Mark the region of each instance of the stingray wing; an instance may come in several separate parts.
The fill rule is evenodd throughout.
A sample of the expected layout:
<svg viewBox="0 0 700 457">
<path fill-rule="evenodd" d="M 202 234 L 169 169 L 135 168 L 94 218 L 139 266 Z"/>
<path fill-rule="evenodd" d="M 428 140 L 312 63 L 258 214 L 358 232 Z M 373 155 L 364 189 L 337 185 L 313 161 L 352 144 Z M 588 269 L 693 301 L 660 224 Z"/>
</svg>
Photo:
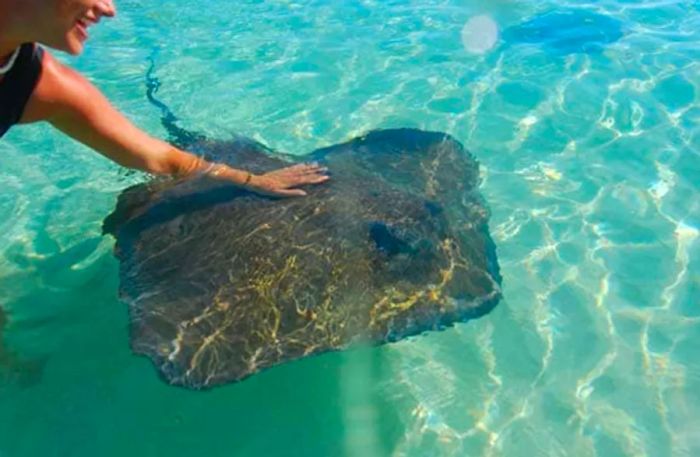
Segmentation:
<svg viewBox="0 0 700 457">
<path fill-rule="evenodd" d="M 376 176 L 394 185 L 413 191 L 418 190 L 428 198 L 443 200 L 450 198 L 461 198 L 465 193 L 477 189 L 479 182 L 478 164 L 474 157 L 457 141 L 448 134 L 436 132 L 427 132 L 415 129 L 390 129 L 371 132 L 364 136 L 339 145 L 315 151 L 311 156 L 316 160 L 323 161 L 332 169 L 349 169 L 361 174 Z"/>
</svg>

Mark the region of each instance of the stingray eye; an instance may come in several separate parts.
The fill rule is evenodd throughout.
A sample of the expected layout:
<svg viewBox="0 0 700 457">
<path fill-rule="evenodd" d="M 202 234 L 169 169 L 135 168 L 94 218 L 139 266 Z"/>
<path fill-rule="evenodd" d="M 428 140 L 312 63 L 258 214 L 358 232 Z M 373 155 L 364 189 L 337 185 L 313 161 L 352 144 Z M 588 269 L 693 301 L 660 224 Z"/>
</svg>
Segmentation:
<svg viewBox="0 0 700 457">
<path fill-rule="evenodd" d="M 370 224 L 369 232 L 370 238 L 374 243 L 377 249 L 381 252 L 389 256 L 393 256 L 400 254 L 413 253 L 415 250 L 411 243 L 405 239 L 405 235 L 398 230 L 382 222 L 374 222 Z"/>
</svg>

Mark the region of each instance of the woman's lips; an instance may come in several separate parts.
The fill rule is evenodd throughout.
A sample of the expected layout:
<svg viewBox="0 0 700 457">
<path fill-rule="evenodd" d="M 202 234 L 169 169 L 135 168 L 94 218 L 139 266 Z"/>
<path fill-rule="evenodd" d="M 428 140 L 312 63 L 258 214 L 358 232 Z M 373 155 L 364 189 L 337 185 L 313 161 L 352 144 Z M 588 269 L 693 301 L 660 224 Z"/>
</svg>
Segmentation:
<svg viewBox="0 0 700 457">
<path fill-rule="evenodd" d="M 89 35 L 88 34 L 87 30 L 88 24 L 82 20 L 78 20 L 75 27 L 78 33 L 80 39 L 83 41 L 87 40 Z"/>
</svg>

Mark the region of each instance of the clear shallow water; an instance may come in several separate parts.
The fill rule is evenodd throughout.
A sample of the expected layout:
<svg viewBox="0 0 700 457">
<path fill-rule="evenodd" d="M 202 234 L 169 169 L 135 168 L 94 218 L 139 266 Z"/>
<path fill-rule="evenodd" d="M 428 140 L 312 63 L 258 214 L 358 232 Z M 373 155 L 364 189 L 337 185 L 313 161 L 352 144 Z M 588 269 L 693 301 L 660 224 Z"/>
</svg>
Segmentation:
<svg viewBox="0 0 700 457">
<path fill-rule="evenodd" d="M 70 63 L 89 75 L 134 122 L 163 137 L 157 111 L 144 100 L 144 79 L 149 57 L 156 48 L 157 74 L 163 83 L 160 95 L 182 119 L 183 125 L 220 138 L 234 132 L 256 138 L 276 148 L 299 155 L 377 127 L 410 126 L 450 132 L 478 156 L 483 168 L 483 192 L 493 211 L 491 229 L 496 241 L 504 279 L 504 300 L 490 315 L 445 331 L 387 346 L 316 357 L 269 370 L 242 383 L 204 392 L 189 392 L 162 384 L 149 361 L 129 353 L 126 306 L 117 300 L 117 261 L 111 257 L 112 239 L 100 237 L 100 222 L 112 209 L 119 190 L 144 178 L 124 171 L 40 125 L 15 129 L 0 144 L 0 302 L 9 316 L 0 357 L 6 366 L 0 386 L 0 456 L 239 455 L 460 456 L 464 455 L 693 456 L 700 452 L 700 364 L 696 356 L 700 341 L 700 252 L 699 245 L 700 111 L 700 11 L 697 2 L 603 2 L 570 4 L 612 15 L 623 23 L 624 35 L 598 52 L 566 54 L 535 44 L 504 43 L 483 56 L 466 53 L 460 39 L 461 28 L 473 15 L 488 14 L 504 29 L 559 6 L 562 2 L 468 2 L 464 1 L 318 2 L 189 2 L 175 0 L 161 6 L 121 0 L 119 17 L 95 30 L 86 54 Z"/>
</svg>

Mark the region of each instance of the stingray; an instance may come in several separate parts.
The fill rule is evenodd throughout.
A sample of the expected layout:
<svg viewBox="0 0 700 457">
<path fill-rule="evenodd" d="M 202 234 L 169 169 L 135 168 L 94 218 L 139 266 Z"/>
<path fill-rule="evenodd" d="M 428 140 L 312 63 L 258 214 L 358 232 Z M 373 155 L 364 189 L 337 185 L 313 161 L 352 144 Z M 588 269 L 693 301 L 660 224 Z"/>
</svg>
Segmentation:
<svg viewBox="0 0 700 457">
<path fill-rule="evenodd" d="M 126 189 L 119 197 L 115 211 L 104 221 L 104 231 L 116 237 L 115 252 L 120 264 L 120 296 L 129 306 L 131 349 L 151 359 L 164 379 L 171 384 L 198 389 L 241 380 L 267 368 L 312 355 L 345 349 L 354 345 L 390 343 L 489 313 L 501 298 L 501 281 L 495 246 L 488 229 L 489 211 L 479 191 L 478 161 L 448 134 L 408 129 L 375 131 L 341 144 L 314 151 L 302 159 L 320 162 L 332 172 L 332 179 L 325 184 L 306 188 L 307 197 L 282 199 L 259 196 L 226 183 L 205 178 L 182 180 L 157 179 Z M 258 173 L 293 164 L 300 159 L 281 154 L 245 137 L 219 142 L 178 128 L 165 105 L 164 123 L 177 143 L 210 159 Z M 150 86 L 149 99 L 152 95 L 157 86 Z"/>
<path fill-rule="evenodd" d="M 605 46 L 618 40 L 623 36 L 623 27 L 621 22 L 611 16 L 582 9 L 563 9 L 548 12 L 534 17 L 522 23 L 506 29 L 502 35 L 505 42 L 511 44 L 532 44 L 539 45 L 556 54 L 565 55 L 576 53 L 594 53 L 601 52 Z"/>
</svg>

